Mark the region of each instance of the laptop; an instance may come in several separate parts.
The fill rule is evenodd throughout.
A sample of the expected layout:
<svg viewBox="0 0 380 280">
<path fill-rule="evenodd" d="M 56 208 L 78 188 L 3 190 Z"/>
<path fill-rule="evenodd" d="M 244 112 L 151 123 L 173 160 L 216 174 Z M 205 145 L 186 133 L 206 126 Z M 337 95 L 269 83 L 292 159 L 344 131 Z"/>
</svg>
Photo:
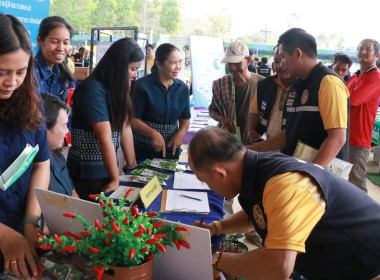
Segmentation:
<svg viewBox="0 0 380 280">
<path fill-rule="evenodd" d="M 190 250 L 181 246 L 180 250 L 167 246 L 166 253 L 154 259 L 153 274 L 153 280 L 161 280 L 173 279 L 192 280 L 196 279 L 209 280 L 213 279 L 212 267 L 211 242 L 209 230 L 189 225 L 185 225 L 188 229 L 184 238 L 190 246 Z M 88 221 L 103 220 L 102 212 L 99 204 L 87 201 L 46 190 L 38 188 L 34 188 L 40 206 L 47 225 L 51 234 L 61 234 L 67 230 L 78 233 L 83 230 L 82 224 L 75 219 L 70 222 L 71 219 L 64 217 L 63 214 L 73 212 L 77 209 L 76 213 L 83 216 Z M 167 224 L 172 224 L 176 226 L 177 222 L 163 220 Z"/>
</svg>

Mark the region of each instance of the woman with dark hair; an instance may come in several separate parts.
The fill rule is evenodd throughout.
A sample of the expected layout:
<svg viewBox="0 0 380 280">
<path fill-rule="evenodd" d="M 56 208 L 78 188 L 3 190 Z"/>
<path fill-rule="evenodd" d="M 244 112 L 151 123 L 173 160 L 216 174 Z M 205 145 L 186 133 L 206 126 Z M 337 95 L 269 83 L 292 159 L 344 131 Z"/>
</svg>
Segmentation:
<svg viewBox="0 0 380 280">
<path fill-rule="evenodd" d="M 53 95 L 58 96 L 61 100 L 66 101 L 68 94 L 67 89 L 73 88 L 75 87 L 73 74 L 69 68 L 67 63 L 66 56 L 71 48 L 70 44 L 70 40 L 73 34 L 74 30 L 70 24 L 64 19 L 58 16 L 50 16 L 43 19 L 40 25 L 37 40 L 39 47 L 39 51 L 35 57 L 35 70 L 40 92 L 49 93 Z"/>
<path fill-rule="evenodd" d="M 136 92 L 134 98 L 135 114 L 132 124 L 136 155 L 139 157 L 156 158 L 179 158 L 183 139 L 189 127 L 190 120 L 189 93 L 189 89 L 181 80 L 177 79 L 182 63 L 181 54 L 178 48 L 171 44 L 166 43 L 159 46 L 156 51 L 155 55 L 155 63 L 152 69 L 152 73 L 138 80 L 136 84 Z"/>
<path fill-rule="evenodd" d="M 35 247 L 39 244 L 35 233 L 39 230 L 38 221 L 41 211 L 34 192 L 34 187 L 47 189 L 49 182 L 49 154 L 42 114 L 40 110 L 41 102 L 35 90 L 36 84 L 33 68 L 33 53 L 32 46 L 28 32 L 23 24 L 12 15 L 0 14 L 0 162 L 0 219 L 0 273 L 4 269 L 13 273 L 18 277 L 30 278 L 27 265 L 34 276 L 37 276 L 37 269 L 33 256 L 36 256 Z M 26 158 L 29 163 L 23 166 L 17 162 Z M 15 161 L 17 165 L 17 170 L 10 167 Z"/>
<path fill-rule="evenodd" d="M 74 189 L 73 181 L 70 178 L 65 159 L 63 155 L 60 151 L 64 142 L 64 138 L 68 132 L 68 117 L 69 109 L 68 105 L 57 97 L 46 93 L 41 94 L 45 109 L 45 117 L 47 132 L 47 136 L 50 153 L 50 179 L 49 190 L 70 196 L 79 197 Z"/>
<path fill-rule="evenodd" d="M 130 125 L 133 107 L 132 99 L 137 71 L 141 66 L 144 55 L 141 49 L 136 42 L 129 38 L 125 38 L 117 41 L 112 44 L 89 77 L 78 86 L 73 97 L 73 111 L 71 127 L 72 139 L 72 146 L 69 151 L 67 162 L 70 174 L 79 197 L 83 199 L 88 199 L 88 195 L 102 192 L 109 192 L 115 190 L 119 185 L 119 177 L 116 152 L 120 144 L 126 158 L 127 163 L 126 168 L 136 167 L 136 161 L 133 144 L 132 131 Z"/>
</svg>

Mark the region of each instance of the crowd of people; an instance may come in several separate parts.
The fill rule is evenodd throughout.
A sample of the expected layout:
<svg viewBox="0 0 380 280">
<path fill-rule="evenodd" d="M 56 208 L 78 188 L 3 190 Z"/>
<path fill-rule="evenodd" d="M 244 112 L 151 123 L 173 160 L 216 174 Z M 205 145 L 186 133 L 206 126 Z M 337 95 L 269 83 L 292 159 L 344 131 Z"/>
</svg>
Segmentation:
<svg viewBox="0 0 380 280">
<path fill-rule="evenodd" d="M 380 98 L 380 73 L 375 63 L 380 54 L 380 45 L 376 40 L 364 39 L 358 46 L 359 70 L 350 77 L 351 58 L 342 53 L 336 54 L 332 65 L 325 67 L 317 58 L 317 45 L 314 37 L 301 28 L 293 28 L 281 35 L 274 50 L 272 67 L 268 67 L 268 58 L 262 57 L 260 64 L 253 58 L 253 54 L 243 42 L 230 42 L 222 61 L 230 73 L 212 82 L 213 95 L 208 113 L 219 125 L 203 129 L 195 135 L 189 146 L 189 165 L 200 180 L 206 182 L 212 190 L 225 197 L 225 219 L 208 224 L 194 223 L 210 230 L 211 235 L 241 232 L 249 234 L 261 248 L 244 254 L 216 252 L 213 257 L 214 269 L 249 279 L 288 279 L 294 270 L 309 279 L 372 279 L 380 274 L 380 206 L 368 196 L 366 185 L 366 165 L 371 145 L 371 135 Z M 157 47 L 147 46 L 147 75 L 137 80 L 137 72 L 145 61 L 145 56 L 139 45 L 131 38 L 123 38 L 113 43 L 88 77 L 77 86 L 69 107 L 67 103 L 68 91 L 75 88 L 72 66 L 82 66 L 88 52 L 85 48 L 70 56 L 73 27 L 60 16 L 49 16 L 41 21 L 37 38 L 38 52 L 34 58 L 30 37 L 24 25 L 12 15 L 0 14 L 0 159 L 0 176 L 5 186 L 3 174 L 21 154 L 28 153 L 34 160 L 5 191 L 0 191 L 0 271 L 7 270 L 19 277 L 29 278 L 38 274 L 34 260 L 38 243 L 36 232 L 48 229 L 41 220 L 41 212 L 33 188 L 37 187 L 88 200 L 90 194 L 113 192 L 120 185 L 117 152 L 120 148 L 125 158 L 124 171 L 135 168 L 139 160 L 145 158 L 163 158 L 178 159 L 190 122 L 189 87 L 178 78 L 182 63 L 181 51 L 175 46 L 166 42 Z M 336 157 L 351 162 L 353 166 L 348 181 L 322 169 Z M 292 157 L 299 141 L 318 151 L 310 164 Z M 68 129 L 70 113 L 71 144 L 66 161 L 61 150 Z M 232 208 L 233 198 L 238 195 L 243 210 L 234 214 Z"/>
</svg>

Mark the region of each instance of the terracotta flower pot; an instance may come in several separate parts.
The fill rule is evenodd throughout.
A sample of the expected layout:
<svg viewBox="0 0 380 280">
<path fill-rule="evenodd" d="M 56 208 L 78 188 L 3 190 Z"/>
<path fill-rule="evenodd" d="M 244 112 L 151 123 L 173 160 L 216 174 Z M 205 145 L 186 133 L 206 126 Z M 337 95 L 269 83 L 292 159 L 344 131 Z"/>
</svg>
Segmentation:
<svg viewBox="0 0 380 280">
<path fill-rule="evenodd" d="M 153 260 L 151 260 L 147 262 L 137 266 L 130 268 L 127 267 L 109 266 L 110 269 L 106 272 L 105 271 L 102 277 L 102 280 L 151 280 L 152 278 L 153 266 Z"/>
</svg>

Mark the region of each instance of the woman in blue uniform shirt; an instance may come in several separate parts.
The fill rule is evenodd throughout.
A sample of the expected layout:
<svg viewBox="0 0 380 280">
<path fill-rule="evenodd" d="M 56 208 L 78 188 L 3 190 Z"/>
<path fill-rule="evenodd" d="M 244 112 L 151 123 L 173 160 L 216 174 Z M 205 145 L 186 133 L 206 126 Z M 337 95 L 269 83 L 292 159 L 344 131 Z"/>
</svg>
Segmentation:
<svg viewBox="0 0 380 280">
<path fill-rule="evenodd" d="M 37 187 L 47 189 L 49 182 L 49 154 L 46 133 L 43 123 L 43 118 L 40 110 L 41 102 L 35 90 L 36 83 L 33 70 L 32 46 L 28 32 L 19 20 L 10 15 L 0 14 L 0 160 L 0 180 L 5 183 L 4 173 L 9 167 L 20 155 L 28 145 L 39 149 L 31 165 L 5 190 L 0 190 L 0 272 L 4 269 L 12 272 L 18 277 L 30 278 L 27 267 L 28 265 L 33 276 L 37 276 L 37 270 L 33 256 L 37 256 L 34 249 L 39 244 L 35 233 L 39 230 L 37 221 L 41 213 L 33 188 Z"/>
<path fill-rule="evenodd" d="M 43 19 L 39 27 L 37 42 L 39 46 L 39 50 L 35 58 L 35 62 L 34 66 L 39 88 L 39 92 L 44 93 L 49 93 L 58 97 L 62 100 L 66 102 L 68 95 L 67 89 L 75 88 L 73 73 L 69 69 L 67 64 L 66 57 L 71 47 L 70 44 L 70 40 L 74 30 L 70 24 L 64 19 L 58 16 L 51 16 Z"/>
<path fill-rule="evenodd" d="M 50 153 L 50 179 L 49 190 L 69 196 L 78 197 L 73 184 L 70 178 L 65 159 L 60 150 L 62 146 L 65 137 L 68 132 L 67 123 L 68 125 L 68 117 L 69 109 L 66 103 L 62 101 L 57 97 L 49 94 L 43 93 L 45 94 L 41 94 L 45 109 L 45 116 L 47 131 L 47 135 Z"/>
<path fill-rule="evenodd" d="M 71 179 L 80 198 L 89 199 L 88 195 L 97 193 L 115 191 L 119 186 L 119 172 L 116 153 L 120 145 L 127 161 L 127 168 L 132 168 L 136 166 L 136 161 L 130 124 L 132 113 L 132 98 L 137 71 L 141 66 L 144 55 L 138 44 L 132 38 L 123 38 L 113 43 L 102 58 L 88 78 L 79 85 L 73 96 L 73 105 L 71 129 L 72 139 L 72 146 L 69 150 L 67 162 Z"/>
<path fill-rule="evenodd" d="M 182 63 L 181 54 L 178 48 L 171 44 L 166 43 L 159 46 L 156 51 L 155 55 L 155 63 L 152 69 L 152 73 L 138 80 L 136 84 L 136 92 L 134 98 L 134 118 L 132 124 L 135 147 L 135 152 L 138 157 L 151 158 L 179 158 L 184 137 L 189 127 L 190 120 L 189 93 L 189 89 L 181 80 L 177 79 Z"/>
</svg>

